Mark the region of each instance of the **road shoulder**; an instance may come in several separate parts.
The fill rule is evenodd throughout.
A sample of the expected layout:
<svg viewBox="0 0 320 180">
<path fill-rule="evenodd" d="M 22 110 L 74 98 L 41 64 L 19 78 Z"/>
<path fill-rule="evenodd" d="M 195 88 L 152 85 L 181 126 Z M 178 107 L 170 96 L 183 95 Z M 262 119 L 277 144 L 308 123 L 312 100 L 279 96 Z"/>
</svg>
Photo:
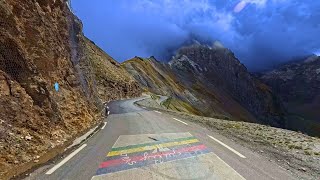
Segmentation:
<svg viewBox="0 0 320 180">
<path fill-rule="evenodd" d="M 184 121 L 185 122 L 190 122 L 198 124 L 205 128 L 222 135 L 229 139 L 236 142 L 242 146 L 247 148 L 257 153 L 278 165 L 300 179 L 314 179 L 315 177 L 320 178 L 320 157 L 318 153 L 320 153 L 320 138 L 311 137 L 297 132 L 251 123 L 231 121 L 204 117 L 168 110 L 152 102 L 152 99 L 147 99 L 136 102 L 137 105 L 162 112 L 171 115 Z"/>
</svg>

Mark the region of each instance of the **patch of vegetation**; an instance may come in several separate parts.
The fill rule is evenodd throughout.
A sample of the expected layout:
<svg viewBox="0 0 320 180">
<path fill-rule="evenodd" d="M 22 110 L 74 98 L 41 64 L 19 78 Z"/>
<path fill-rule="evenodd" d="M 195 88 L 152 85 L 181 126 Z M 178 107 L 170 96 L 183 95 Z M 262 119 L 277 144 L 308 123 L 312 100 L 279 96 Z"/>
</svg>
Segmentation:
<svg viewBox="0 0 320 180">
<path fill-rule="evenodd" d="M 301 145 L 290 144 L 288 145 L 289 149 L 303 149 Z"/>
<path fill-rule="evenodd" d="M 161 105 L 167 109 L 168 109 L 180 112 L 185 112 L 196 115 L 202 115 L 202 113 L 198 110 L 193 107 L 188 103 L 184 101 L 173 97 L 169 97 L 169 98 L 164 101 L 163 101 Z"/>
<path fill-rule="evenodd" d="M 242 128 L 241 124 L 237 124 L 235 123 L 233 124 L 229 123 L 228 125 L 227 123 L 225 127 L 227 128 L 238 129 L 242 129 Z"/>
<path fill-rule="evenodd" d="M 196 109 L 194 108 L 189 104 L 181 100 L 173 99 L 169 107 L 173 108 L 171 109 L 176 109 L 177 111 L 184 112 L 188 112 L 192 114 L 199 115 L 203 114 L 202 113 Z"/>
<path fill-rule="evenodd" d="M 159 100 L 160 98 L 160 96 L 155 94 L 151 93 L 151 95 L 150 95 L 153 100 Z"/>
<path fill-rule="evenodd" d="M 303 152 L 307 155 L 312 155 L 314 153 L 310 152 L 312 151 L 306 150 Z"/>
<path fill-rule="evenodd" d="M 163 101 L 161 105 L 162 105 L 168 109 L 169 109 L 169 107 L 173 99 L 173 97 L 171 96 L 168 98 L 164 101 Z"/>
</svg>

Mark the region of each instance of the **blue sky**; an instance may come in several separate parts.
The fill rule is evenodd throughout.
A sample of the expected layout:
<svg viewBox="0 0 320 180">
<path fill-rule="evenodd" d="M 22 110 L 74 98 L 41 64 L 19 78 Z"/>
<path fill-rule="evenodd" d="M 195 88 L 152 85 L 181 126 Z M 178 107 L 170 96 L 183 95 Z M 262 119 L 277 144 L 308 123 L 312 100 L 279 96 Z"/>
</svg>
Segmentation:
<svg viewBox="0 0 320 180">
<path fill-rule="evenodd" d="M 316 0 L 196 0 L 92 0 L 72 0 L 72 6 L 74 11 L 83 22 L 85 35 L 87 36 L 119 62 L 138 56 L 147 57 L 154 55 L 161 60 L 168 60 L 168 55 L 191 38 L 206 42 L 221 41 L 224 46 L 232 50 L 242 63 L 253 70 L 266 68 L 277 63 L 284 62 L 297 57 L 313 53 L 320 53 L 320 1 Z"/>
</svg>

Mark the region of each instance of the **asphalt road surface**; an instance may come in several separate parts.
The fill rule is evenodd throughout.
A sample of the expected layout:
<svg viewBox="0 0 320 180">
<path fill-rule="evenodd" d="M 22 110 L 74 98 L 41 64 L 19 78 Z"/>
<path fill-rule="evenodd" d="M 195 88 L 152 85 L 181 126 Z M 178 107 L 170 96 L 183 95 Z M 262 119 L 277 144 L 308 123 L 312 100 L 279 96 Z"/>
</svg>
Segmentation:
<svg viewBox="0 0 320 180">
<path fill-rule="evenodd" d="M 69 180 L 132 179 L 137 179 L 141 180 L 150 179 L 237 179 L 257 180 L 272 179 L 295 179 L 288 172 L 260 155 L 253 152 L 246 148 L 239 145 L 235 142 L 187 120 L 172 116 L 165 113 L 134 105 L 134 102 L 142 98 L 133 99 L 113 102 L 109 103 L 110 114 L 105 121 L 104 126 L 92 137 L 85 142 L 59 162 L 41 167 L 25 179 L 58 180 Z"/>
</svg>

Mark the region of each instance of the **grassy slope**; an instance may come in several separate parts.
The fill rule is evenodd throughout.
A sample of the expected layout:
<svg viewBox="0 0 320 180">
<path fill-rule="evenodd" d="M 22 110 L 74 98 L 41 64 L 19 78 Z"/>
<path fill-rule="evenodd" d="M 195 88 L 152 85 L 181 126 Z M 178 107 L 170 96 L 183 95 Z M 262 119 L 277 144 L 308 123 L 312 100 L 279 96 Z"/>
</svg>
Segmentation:
<svg viewBox="0 0 320 180">
<path fill-rule="evenodd" d="M 161 71 L 155 68 L 152 61 L 146 59 L 138 58 L 134 58 L 123 63 L 123 67 L 131 66 L 135 69 L 138 74 L 148 82 L 147 87 L 148 88 L 152 87 L 150 85 L 154 86 L 153 91 L 157 91 L 158 93 L 163 95 L 167 95 L 171 92 L 172 93 L 176 92 L 179 93 L 183 92 L 184 88 L 184 87 L 179 84 L 172 73 L 172 72 L 165 71 Z M 161 68 L 164 69 L 166 68 Z"/>
<path fill-rule="evenodd" d="M 138 80 L 142 78 L 148 83 L 143 87 L 147 91 L 157 94 L 165 95 L 170 96 L 176 94 L 181 94 L 184 92 L 185 88 L 181 85 L 179 83 L 172 72 L 167 70 L 165 65 L 160 64 L 156 64 L 161 68 L 156 68 L 156 65 L 154 65 L 154 62 L 146 59 L 138 58 L 134 58 L 123 63 L 122 66 L 126 67 L 126 68 L 130 67 L 134 68 L 135 72 L 131 74 Z M 186 101 L 176 97 L 171 100 L 170 104 L 167 108 L 177 110 L 181 112 L 188 112 L 193 114 L 202 115 L 200 111 L 192 106 Z"/>
<path fill-rule="evenodd" d="M 127 61 L 122 64 L 127 70 L 141 85 L 145 89 L 153 93 L 170 96 L 174 97 L 169 108 L 172 109 L 184 112 L 189 112 L 193 114 L 209 116 L 214 117 L 219 116 L 231 118 L 236 120 L 251 121 L 255 121 L 249 112 L 225 93 L 221 92 L 216 89 L 210 89 L 210 90 L 195 78 L 196 82 L 189 87 L 181 82 L 180 80 L 167 65 L 152 59 L 145 59 L 136 57 L 136 58 Z"/>
</svg>

